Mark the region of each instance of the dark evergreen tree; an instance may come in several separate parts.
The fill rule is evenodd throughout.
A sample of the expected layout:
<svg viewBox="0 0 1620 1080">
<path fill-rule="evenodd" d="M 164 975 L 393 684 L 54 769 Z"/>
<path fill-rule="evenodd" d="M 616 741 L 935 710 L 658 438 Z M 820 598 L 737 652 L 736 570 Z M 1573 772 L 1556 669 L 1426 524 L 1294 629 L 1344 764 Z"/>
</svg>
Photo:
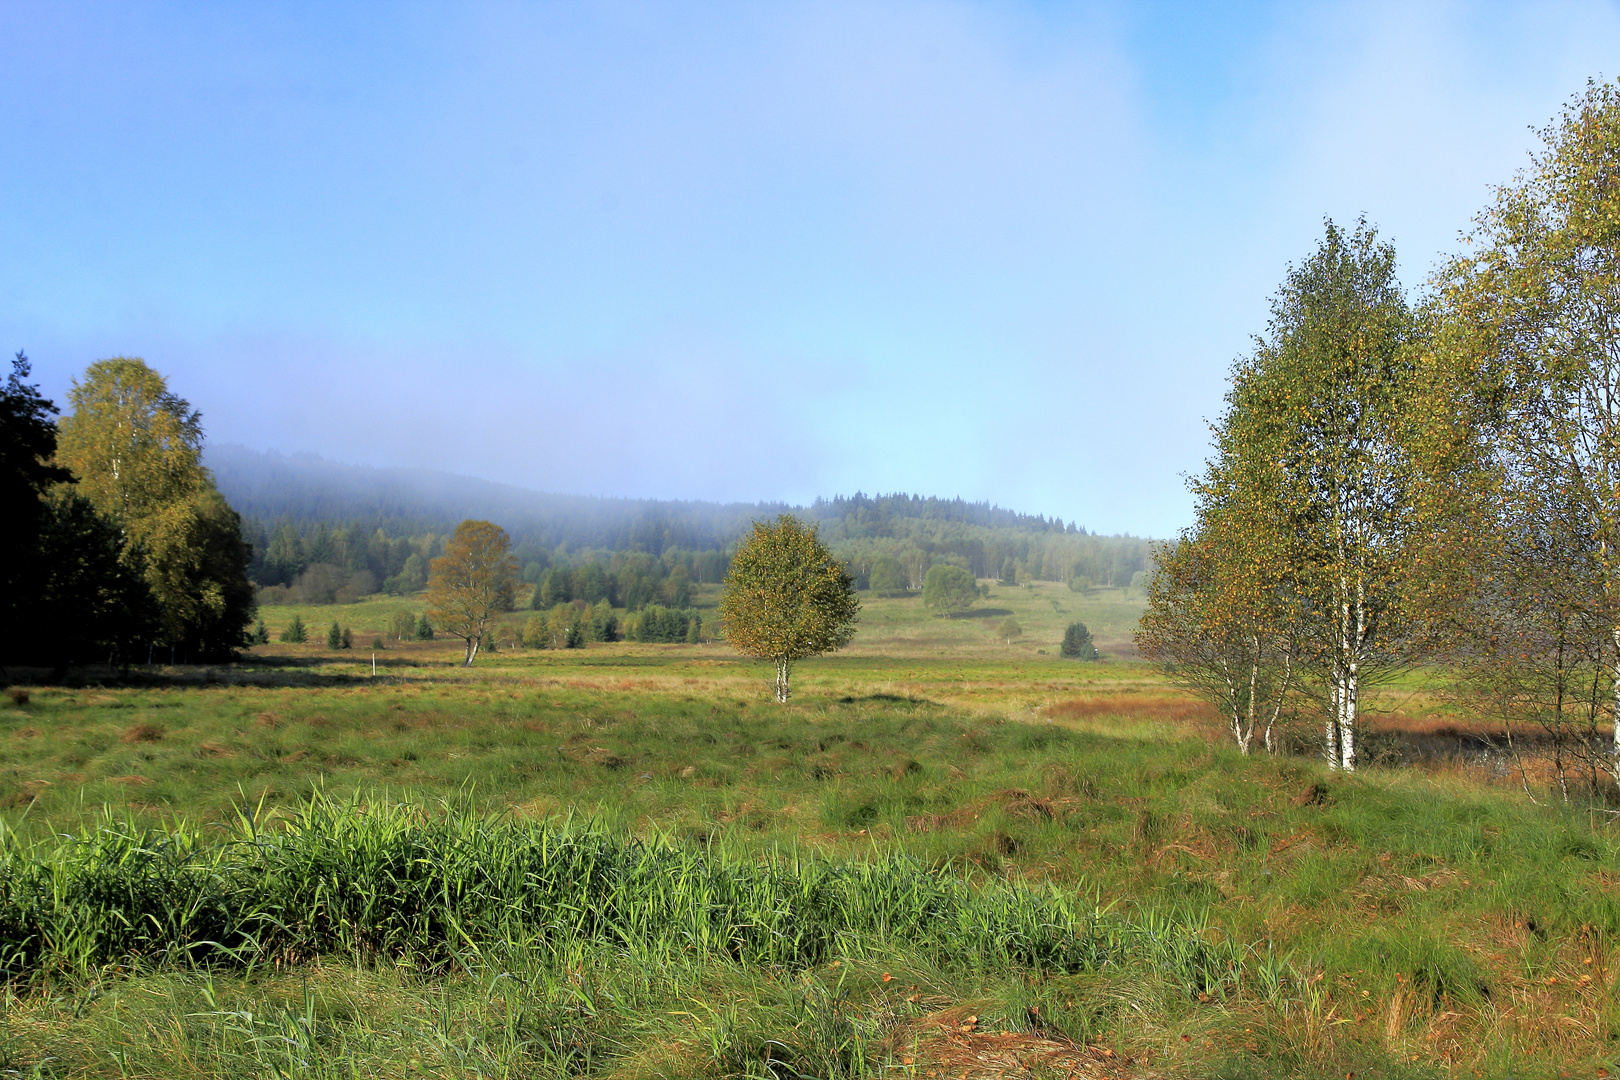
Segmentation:
<svg viewBox="0 0 1620 1080">
<path fill-rule="evenodd" d="M 292 621 L 281 633 L 280 640 L 285 643 L 304 643 L 307 639 L 307 629 L 300 616 L 295 614 Z"/>
<path fill-rule="evenodd" d="M 261 618 L 258 622 L 253 635 L 253 644 L 257 645 L 268 644 L 271 640 L 268 628 Z"/>
<path fill-rule="evenodd" d="M 415 636 L 417 641 L 423 641 L 432 640 L 434 636 L 434 630 L 429 621 L 426 612 L 423 612 L 416 625 Z"/>
<path fill-rule="evenodd" d="M 1091 633 L 1084 623 L 1076 622 L 1067 626 L 1060 648 L 1060 655 L 1065 658 L 1085 660 L 1095 660 L 1099 655 L 1094 645 Z"/>
<path fill-rule="evenodd" d="M 0 395 L 0 637 L 0 660 L 24 653 L 35 635 L 38 607 L 41 602 L 41 528 L 47 512 L 42 499 L 51 485 L 72 480 L 69 471 L 51 464 L 57 443 L 56 406 L 38 392 L 37 386 L 27 383 L 31 368 L 25 353 L 19 350 Z"/>
<path fill-rule="evenodd" d="M 352 649 L 353 645 L 353 639 L 352 630 L 348 627 L 344 627 L 340 639 L 340 647 L 343 649 Z"/>
</svg>

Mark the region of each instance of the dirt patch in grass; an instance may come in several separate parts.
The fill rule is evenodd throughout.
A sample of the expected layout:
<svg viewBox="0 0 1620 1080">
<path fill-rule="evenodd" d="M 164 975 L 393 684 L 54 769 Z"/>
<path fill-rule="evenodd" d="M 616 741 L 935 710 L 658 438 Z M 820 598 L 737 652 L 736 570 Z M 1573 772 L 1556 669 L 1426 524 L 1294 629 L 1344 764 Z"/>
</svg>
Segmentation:
<svg viewBox="0 0 1620 1080">
<path fill-rule="evenodd" d="M 128 744 L 157 742 L 162 740 L 164 736 L 164 730 L 157 725 L 143 722 L 132 725 L 125 730 L 121 737 L 121 742 Z"/>
<path fill-rule="evenodd" d="M 1085 1046 L 1032 1031 L 994 1031 L 982 1029 L 974 1006 L 960 1006 L 928 1014 L 904 1026 L 892 1039 L 893 1055 L 902 1066 L 919 1068 L 925 1075 L 941 1075 L 981 1080 L 1046 1077 L 1100 1078 L 1113 1077 L 1122 1080 L 1143 1075 L 1109 1048 Z M 1038 1015 L 1030 1016 L 1038 1025 Z"/>
</svg>

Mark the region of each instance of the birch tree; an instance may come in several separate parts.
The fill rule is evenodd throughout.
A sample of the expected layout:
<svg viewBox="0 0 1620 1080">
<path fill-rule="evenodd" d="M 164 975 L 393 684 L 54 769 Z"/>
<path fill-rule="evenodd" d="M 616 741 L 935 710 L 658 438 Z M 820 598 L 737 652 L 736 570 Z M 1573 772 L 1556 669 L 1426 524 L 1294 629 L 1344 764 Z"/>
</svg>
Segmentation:
<svg viewBox="0 0 1620 1080">
<path fill-rule="evenodd" d="M 174 648 L 207 657 L 227 655 L 246 644 L 246 631 L 254 612 L 254 591 L 246 576 L 249 553 L 241 535 L 240 519 L 219 494 L 202 460 L 203 435 L 200 414 L 168 388 L 165 378 L 139 358 L 115 357 L 93 363 L 67 394 L 74 411 L 60 425 L 56 461 L 72 470 L 78 493 L 118 525 L 123 540 L 122 559 L 144 577 L 160 608 L 163 640 Z"/>
<path fill-rule="evenodd" d="M 461 522 L 445 545 L 444 554 L 430 563 L 424 620 L 431 620 L 431 625 L 465 641 L 464 666 L 471 667 L 497 613 L 512 609 L 518 574 L 517 562 L 510 554 L 510 539 L 504 530 L 488 521 L 468 520 Z"/>
<path fill-rule="evenodd" d="M 734 555 L 724 581 L 719 613 L 727 642 L 746 655 L 771 660 L 775 666 L 775 696 L 779 703 L 788 701 L 791 666 L 799 660 L 844 647 L 854 636 L 859 606 L 852 579 L 819 538 L 815 529 L 784 513 L 774 522 L 757 522 Z"/>
<path fill-rule="evenodd" d="M 1324 754 L 1333 769 L 1355 769 L 1358 718 L 1367 686 L 1405 663 L 1407 561 L 1417 522 L 1413 499 L 1417 471 L 1407 444 L 1407 409 L 1415 395 L 1415 346 L 1421 335 L 1395 275 L 1395 251 L 1361 220 L 1348 233 L 1329 221 L 1316 252 L 1289 272 L 1272 305 L 1271 321 L 1250 358 L 1236 366 L 1218 451 L 1224 468 L 1266 478 L 1268 531 L 1288 538 L 1273 556 L 1288 559 L 1288 586 L 1296 596 L 1301 656 L 1324 711 Z M 1228 546 L 1243 536 L 1242 521 L 1231 522 L 1218 539 Z"/>
<path fill-rule="evenodd" d="M 1608 773 L 1620 781 L 1620 448 L 1620 91 L 1612 84 L 1590 83 L 1542 133 L 1543 148 L 1515 181 L 1498 189 L 1468 238 L 1468 252 L 1448 264 L 1436 281 L 1442 316 L 1441 363 L 1450 365 L 1454 384 L 1471 389 L 1474 410 L 1488 426 L 1507 506 L 1507 526 L 1518 531 L 1509 544 L 1534 571 L 1507 607 L 1525 614 L 1525 604 L 1543 594 L 1536 662 L 1561 664 L 1568 650 L 1604 671 L 1605 693 L 1590 700 L 1608 724 L 1601 762 Z M 1561 714 L 1563 681 L 1551 683 L 1555 715 Z M 1544 525 L 1543 536 L 1527 531 L 1526 522 Z M 1532 651 L 1524 648 L 1519 658 L 1530 664 Z"/>
<path fill-rule="evenodd" d="M 1277 456 L 1256 452 L 1241 416 L 1230 413 L 1216 429 L 1217 453 L 1191 487 L 1196 499 L 1196 524 L 1176 541 L 1155 550 L 1156 567 L 1148 585 L 1148 602 L 1135 636 L 1140 653 L 1158 662 L 1169 676 L 1195 692 L 1221 714 L 1240 752 L 1247 756 L 1257 735 L 1268 752 L 1276 751 L 1278 727 L 1297 689 L 1302 641 L 1302 602 L 1298 560 L 1292 550 L 1292 526 L 1279 490 L 1282 474 Z"/>
</svg>

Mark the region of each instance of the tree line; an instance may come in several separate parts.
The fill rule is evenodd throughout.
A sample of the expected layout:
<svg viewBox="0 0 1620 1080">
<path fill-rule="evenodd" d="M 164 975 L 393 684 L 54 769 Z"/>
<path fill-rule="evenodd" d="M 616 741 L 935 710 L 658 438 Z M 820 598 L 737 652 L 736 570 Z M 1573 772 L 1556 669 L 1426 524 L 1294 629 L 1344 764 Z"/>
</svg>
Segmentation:
<svg viewBox="0 0 1620 1080">
<path fill-rule="evenodd" d="M 1363 221 L 1347 229 L 1329 222 L 1315 252 L 1288 272 L 1252 353 L 1235 362 L 1211 460 L 1194 482 L 1196 523 L 1160 551 L 1137 644 L 1219 707 L 1239 748 L 1277 748 L 1285 725 L 1314 718 L 1317 744 L 1333 768 L 1354 769 L 1362 757 L 1358 742 L 1367 688 L 1422 663 L 1437 669 L 1460 702 L 1498 724 L 1527 781 L 1546 768 L 1563 791 L 1620 779 L 1620 427 L 1620 92 L 1592 82 L 1542 134 L 1543 148 L 1476 218 L 1463 251 L 1434 270 L 1423 295 L 1410 299 L 1395 276 L 1395 250 Z"/>
<path fill-rule="evenodd" d="M 93 363 L 67 394 L 72 411 L 58 422 L 59 409 L 28 381 L 32 367 L 19 350 L 0 398 L 0 511 L 5 518 L 0 570 L 0 663 L 13 664 L 129 663 L 150 660 L 207 661 L 227 659 L 245 644 L 254 609 L 254 589 L 245 572 L 251 556 L 237 514 L 222 497 L 202 461 L 203 435 L 200 413 L 170 391 L 164 378 L 138 358 L 116 357 Z"/>
</svg>

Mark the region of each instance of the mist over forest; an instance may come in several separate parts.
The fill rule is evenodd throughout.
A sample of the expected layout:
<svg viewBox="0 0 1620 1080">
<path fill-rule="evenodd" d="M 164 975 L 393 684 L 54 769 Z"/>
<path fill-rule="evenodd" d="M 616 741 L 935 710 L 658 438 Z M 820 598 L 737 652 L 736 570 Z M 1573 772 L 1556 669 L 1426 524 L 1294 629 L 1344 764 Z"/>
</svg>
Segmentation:
<svg viewBox="0 0 1620 1080">
<path fill-rule="evenodd" d="M 208 446 L 205 459 L 226 499 L 244 516 L 244 535 L 254 550 L 249 575 L 261 587 L 286 588 L 290 598 L 328 602 L 380 589 L 401 594 L 421 587 L 428 564 L 460 520 L 489 519 L 511 534 L 514 553 L 532 582 L 548 571 L 599 565 L 612 574 L 629 562 L 661 579 L 675 571 L 696 583 L 716 583 L 724 573 L 727 553 L 754 521 L 789 512 L 816 526 L 861 587 L 889 592 L 919 590 L 929 568 L 938 564 L 960 565 L 982 579 L 1065 581 L 1079 588 L 1128 585 L 1148 565 L 1148 539 L 1095 536 L 1076 522 L 1023 513 L 980 502 L 903 494 L 834 496 L 803 507 L 771 502 L 730 504 L 551 494 L 439 471 L 348 465 L 309 454 L 285 455 L 226 444 Z"/>
</svg>

